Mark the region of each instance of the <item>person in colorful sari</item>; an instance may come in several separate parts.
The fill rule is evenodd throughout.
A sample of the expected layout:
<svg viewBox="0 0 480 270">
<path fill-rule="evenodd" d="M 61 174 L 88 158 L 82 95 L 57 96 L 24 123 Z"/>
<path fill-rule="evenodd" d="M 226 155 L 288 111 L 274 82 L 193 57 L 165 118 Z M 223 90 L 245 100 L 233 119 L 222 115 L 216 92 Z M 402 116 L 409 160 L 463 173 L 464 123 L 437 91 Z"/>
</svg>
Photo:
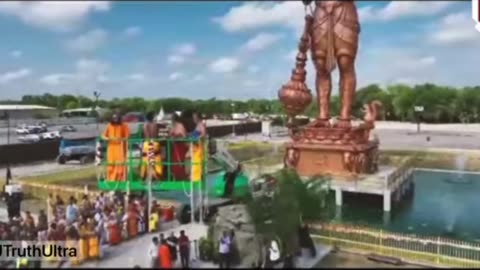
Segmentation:
<svg viewBox="0 0 480 270">
<path fill-rule="evenodd" d="M 152 179 L 158 180 L 162 178 L 163 172 L 163 168 L 161 150 L 161 145 L 158 140 L 159 129 L 158 125 L 154 121 L 155 116 L 154 112 L 149 112 L 146 117 L 147 123 L 143 127 L 143 136 L 144 140 L 142 150 L 142 156 L 141 175 L 142 179 L 146 179 L 148 172 L 148 167 L 152 165 Z M 150 162 L 154 162 L 154 164 L 150 164 Z"/>
<path fill-rule="evenodd" d="M 178 140 L 181 139 L 185 139 L 187 135 L 187 131 L 181 117 L 175 114 L 173 116 L 173 125 L 169 135 L 174 139 L 171 147 L 170 162 L 173 163 L 170 167 L 172 178 L 174 180 L 187 180 L 188 178 L 185 168 L 185 161 L 186 155 L 188 151 L 188 145 L 183 141 Z"/>
<path fill-rule="evenodd" d="M 108 165 L 107 166 L 106 179 L 109 181 L 125 181 L 127 176 L 127 166 L 126 168 L 128 140 L 130 133 L 128 125 L 122 122 L 120 113 L 117 110 L 112 116 L 112 120 L 107 126 L 103 134 L 102 135 L 102 139 L 107 141 L 107 152 L 106 156 Z"/>
<path fill-rule="evenodd" d="M 206 126 L 199 112 L 193 112 L 193 121 L 195 124 L 195 128 L 191 135 L 192 139 L 194 139 L 191 156 L 192 161 L 191 180 L 194 181 L 200 181 L 202 178 L 204 164 L 203 163 L 204 159 L 204 155 L 205 139 L 207 135 Z"/>
</svg>

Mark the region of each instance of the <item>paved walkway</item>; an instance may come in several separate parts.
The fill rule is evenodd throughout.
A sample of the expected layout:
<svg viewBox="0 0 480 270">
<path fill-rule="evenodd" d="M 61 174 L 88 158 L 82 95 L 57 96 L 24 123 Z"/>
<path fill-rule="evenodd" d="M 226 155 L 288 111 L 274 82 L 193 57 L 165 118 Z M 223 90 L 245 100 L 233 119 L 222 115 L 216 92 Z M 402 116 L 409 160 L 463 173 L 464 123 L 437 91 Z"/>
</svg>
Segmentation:
<svg viewBox="0 0 480 270">
<path fill-rule="evenodd" d="M 125 268 L 130 268 L 136 265 L 140 266 L 142 268 L 148 268 L 150 263 L 147 252 L 152 240 L 153 235 L 158 237 L 159 233 L 150 233 L 111 247 L 109 246 L 105 247 L 103 257 L 101 260 L 93 262 L 87 262 L 81 265 L 80 268 L 116 268 L 120 267 Z M 207 226 L 199 224 L 194 224 L 180 225 L 176 222 L 171 222 L 173 223 L 163 225 L 165 229 L 161 231 L 167 237 L 172 231 L 178 237 L 181 230 L 185 230 L 186 233 L 191 241 L 197 240 L 207 235 Z M 192 258 L 198 257 L 198 250 L 193 249 L 194 245 L 192 242 Z M 66 266 L 66 268 L 70 268 L 70 266 Z"/>
<path fill-rule="evenodd" d="M 93 262 L 86 262 L 77 268 L 119 268 L 117 267 L 129 268 L 137 265 L 143 268 L 149 268 L 149 260 L 147 252 L 153 236 L 158 236 L 160 233 L 153 233 L 144 235 L 129 241 L 123 242 L 117 246 L 109 247 L 105 247 L 103 257 L 101 260 Z M 180 231 L 184 230 L 192 242 L 191 265 L 192 268 L 219 268 L 211 262 L 202 262 L 198 259 L 199 255 L 198 249 L 195 245 L 194 240 L 198 240 L 202 237 L 206 236 L 208 228 L 206 225 L 196 224 L 179 225 L 176 221 L 165 225 L 165 229 L 161 231 L 166 237 L 173 231 L 177 237 Z M 312 268 L 320 262 L 322 258 L 330 253 L 331 248 L 325 245 L 317 244 L 317 255 L 314 259 L 307 256 L 303 256 L 296 261 L 297 268 Z M 177 260 L 176 268 L 181 266 Z M 68 264 L 63 268 L 71 268 Z"/>
</svg>

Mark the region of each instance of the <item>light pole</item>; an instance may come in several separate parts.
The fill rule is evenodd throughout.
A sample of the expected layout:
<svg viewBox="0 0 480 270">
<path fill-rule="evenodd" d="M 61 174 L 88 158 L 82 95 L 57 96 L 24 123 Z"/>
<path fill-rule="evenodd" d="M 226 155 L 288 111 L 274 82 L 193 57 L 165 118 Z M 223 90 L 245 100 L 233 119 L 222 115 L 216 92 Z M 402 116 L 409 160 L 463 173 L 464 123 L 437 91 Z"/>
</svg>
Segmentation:
<svg viewBox="0 0 480 270">
<path fill-rule="evenodd" d="M 92 109 L 92 111 L 95 111 L 96 123 L 96 129 L 98 133 L 99 125 L 99 114 L 97 110 L 98 102 L 99 98 L 101 94 L 99 91 L 95 91 L 93 92 L 94 98 L 94 105 Z"/>
<path fill-rule="evenodd" d="M 233 103 L 231 103 L 232 113 L 232 119 L 234 118 L 235 104 Z M 235 135 L 235 123 L 233 123 L 232 126 L 232 133 L 234 137 Z"/>
<path fill-rule="evenodd" d="M 4 118 L 7 122 L 7 145 L 10 145 L 10 127 L 11 123 L 10 119 L 10 115 L 8 111 L 5 111 L 4 114 Z M 10 164 L 9 160 L 7 160 L 6 169 L 6 173 L 5 186 L 9 185 L 10 183 L 8 182 L 12 179 Z"/>
<path fill-rule="evenodd" d="M 414 106 L 414 108 L 417 124 L 417 133 L 420 133 L 420 120 L 421 114 L 424 110 L 424 107 L 422 106 Z"/>
</svg>

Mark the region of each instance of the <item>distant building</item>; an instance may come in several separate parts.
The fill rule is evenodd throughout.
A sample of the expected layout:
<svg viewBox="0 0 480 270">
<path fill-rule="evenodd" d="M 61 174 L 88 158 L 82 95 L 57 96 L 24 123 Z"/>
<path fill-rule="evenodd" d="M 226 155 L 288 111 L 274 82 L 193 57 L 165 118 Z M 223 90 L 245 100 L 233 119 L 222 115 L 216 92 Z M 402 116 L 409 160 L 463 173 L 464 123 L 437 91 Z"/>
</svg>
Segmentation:
<svg viewBox="0 0 480 270">
<path fill-rule="evenodd" d="M 232 115 L 231 113 L 232 120 L 245 120 L 249 118 L 249 114 L 247 113 L 233 113 Z"/>
<path fill-rule="evenodd" d="M 58 113 L 57 109 L 51 107 L 36 105 L 16 105 L 10 104 L 8 105 L 0 105 L 0 118 L 4 118 L 8 115 L 11 119 L 34 119 L 47 118 L 51 118 L 55 117 Z"/>
<path fill-rule="evenodd" d="M 75 117 L 92 117 L 92 111 L 96 111 L 96 112 L 99 116 L 103 116 L 108 110 L 98 107 L 94 108 L 96 109 L 89 107 L 91 108 L 85 108 L 69 109 L 65 110 L 60 113 L 60 117 L 64 117 L 68 118 Z"/>
</svg>

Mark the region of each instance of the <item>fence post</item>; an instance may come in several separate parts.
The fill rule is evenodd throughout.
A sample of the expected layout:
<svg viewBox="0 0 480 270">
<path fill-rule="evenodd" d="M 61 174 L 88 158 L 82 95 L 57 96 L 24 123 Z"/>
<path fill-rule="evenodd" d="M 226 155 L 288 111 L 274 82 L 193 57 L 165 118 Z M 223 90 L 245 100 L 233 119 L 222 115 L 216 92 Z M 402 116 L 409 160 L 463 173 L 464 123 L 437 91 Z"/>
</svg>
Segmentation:
<svg viewBox="0 0 480 270">
<path fill-rule="evenodd" d="M 440 249 L 440 237 L 437 237 L 437 249 L 436 253 L 437 253 L 436 259 L 436 263 L 439 264 L 440 264 L 440 256 L 441 256 L 440 252 L 441 254 Z"/>
<path fill-rule="evenodd" d="M 382 249 L 383 251 L 382 246 L 383 245 L 382 238 L 382 230 L 380 230 L 379 233 L 379 247 L 378 252 L 381 253 L 382 253 Z"/>
</svg>

